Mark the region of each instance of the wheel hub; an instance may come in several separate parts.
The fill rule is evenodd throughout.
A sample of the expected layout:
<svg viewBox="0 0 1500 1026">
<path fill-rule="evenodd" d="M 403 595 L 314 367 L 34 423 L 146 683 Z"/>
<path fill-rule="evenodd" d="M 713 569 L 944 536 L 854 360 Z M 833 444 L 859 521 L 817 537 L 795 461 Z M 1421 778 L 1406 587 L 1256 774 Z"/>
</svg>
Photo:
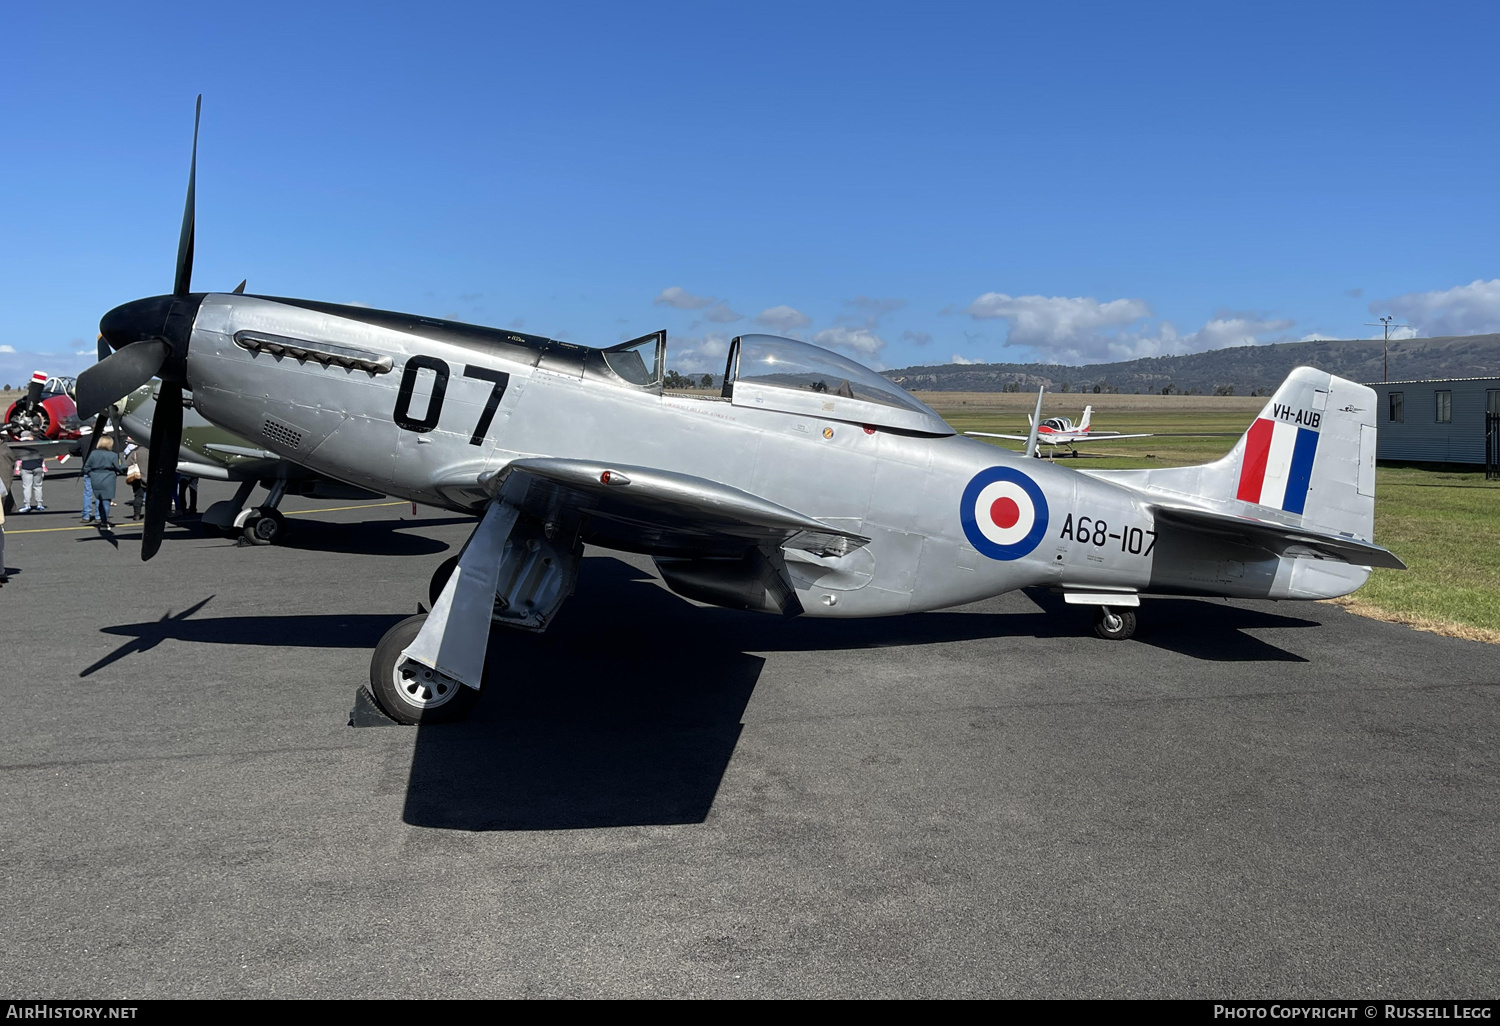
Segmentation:
<svg viewBox="0 0 1500 1026">
<path fill-rule="evenodd" d="M 394 669 L 393 678 L 396 692 L 403 700 L 415 708 L 430 709 L 444 705 L 455 696 L 463 685 L 459 682 L 414 660 L 407 659 Z"/>
</svg>

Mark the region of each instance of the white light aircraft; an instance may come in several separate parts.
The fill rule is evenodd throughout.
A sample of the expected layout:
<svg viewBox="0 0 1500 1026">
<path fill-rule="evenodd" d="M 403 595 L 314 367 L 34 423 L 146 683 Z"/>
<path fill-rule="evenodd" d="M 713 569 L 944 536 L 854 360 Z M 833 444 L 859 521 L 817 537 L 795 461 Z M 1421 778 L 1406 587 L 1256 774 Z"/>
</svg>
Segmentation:
<svg viewBox="0 0 1500 1026">
<path fill-rule="evenodd" d="M 1038 424 L 1034 415 L 1027 414 L 1038 444 L 1048 445 L 1054 452 L 1057 447 L 1067 447 L 1074 457 L 1079 454 L 1074 446 L 1079 443 L 1103 440 L 1113 441 L 1130 438 L 1152 437 L 1150 434 L 1123 434 L 1116 432 L 1091 432 L 1092 405 L 1084 407 L 1081 421 L 1075 426 L 1069 418 L 1061 416 L 1047 419 Z M 1031 436 L 1025 436 L 974 431 L 966 431 L 965 435 L 1030 442 Z M 1039 390 L 1039 410 L 1040 400 L 1043 390 Z"/>
</svg>

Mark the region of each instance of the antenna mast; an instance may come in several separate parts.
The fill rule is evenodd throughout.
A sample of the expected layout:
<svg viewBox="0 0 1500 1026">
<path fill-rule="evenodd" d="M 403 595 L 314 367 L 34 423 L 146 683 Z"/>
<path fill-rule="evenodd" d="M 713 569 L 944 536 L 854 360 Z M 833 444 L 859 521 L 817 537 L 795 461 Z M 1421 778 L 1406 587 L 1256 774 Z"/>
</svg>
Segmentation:
<svg viewBox="0 0 1500 1026">
<path fill-rule="evenodd" d="M 1377 322 L 1365 322 L 1365 326 L 1384 326 L 1384 362 L 1383 381 L 1389 381 L 1389 332 L 1392 327 L 1403 328 L 1411 326 L 1406 324 L 1394 324 L 1394 315 L 1389 315 L 1379 318 Z"/>
</svg>

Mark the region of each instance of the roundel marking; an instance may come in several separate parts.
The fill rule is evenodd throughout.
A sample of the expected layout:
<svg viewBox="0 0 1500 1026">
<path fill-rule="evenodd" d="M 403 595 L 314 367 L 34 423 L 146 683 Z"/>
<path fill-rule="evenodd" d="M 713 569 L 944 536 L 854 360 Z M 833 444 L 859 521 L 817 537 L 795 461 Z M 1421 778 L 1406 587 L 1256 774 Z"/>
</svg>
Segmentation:
<svg viewBox="0 0 1500 1026">
<path fill-rule="evenodd" d="M 1049 515 L 1047 500 L 1041 488 L 1026 474 L 1009 467 L 991 467 L 977 473 L 965 488 L 961 502 L 960 517 L 966 537 L 976 550 L 992 559 L 1011 560 L 1021 558 L 1034 550 L 1046 533 Z"/>
</svg>

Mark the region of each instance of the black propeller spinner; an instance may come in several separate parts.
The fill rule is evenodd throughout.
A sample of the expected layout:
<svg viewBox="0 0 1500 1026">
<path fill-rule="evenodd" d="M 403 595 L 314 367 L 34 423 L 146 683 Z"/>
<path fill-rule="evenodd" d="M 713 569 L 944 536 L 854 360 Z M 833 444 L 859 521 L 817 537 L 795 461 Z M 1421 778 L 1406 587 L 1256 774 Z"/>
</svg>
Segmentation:
<svg viewBox="0 0 1500 1026">
<path fill-rule="evenodd" d="M 186 376 L 186 359 L 193 322 L 205 294 L 190 294 L 194 250 L 196 153 L 202 94 L 197 98 L 189 182 L 177 256 L 173 293 L 129 302 L 106 312 L 100 323 L 100 336 L 113 352 L 80 374 L 76 391 L 79 416 L 86 418 L 102 411 L 154 377 L 161 378 L 152 424 L 142 547 L 142 560 L 150 560 L 159 549 L 174 491 L 177 461 L 182 435 L 182 399 Z"/>
</svg>

